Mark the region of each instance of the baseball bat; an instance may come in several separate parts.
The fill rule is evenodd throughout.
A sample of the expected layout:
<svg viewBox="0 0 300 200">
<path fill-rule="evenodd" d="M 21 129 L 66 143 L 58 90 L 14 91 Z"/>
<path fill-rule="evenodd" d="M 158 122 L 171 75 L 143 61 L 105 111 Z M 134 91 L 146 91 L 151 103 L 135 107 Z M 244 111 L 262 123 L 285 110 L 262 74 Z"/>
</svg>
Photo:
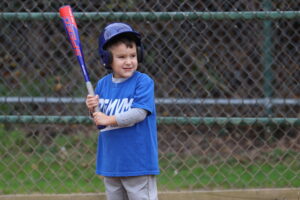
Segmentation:
<svg viewBox="0 0 300 200">
<path fill-rule="evenodd" d="M 89 94 L 94 96 L 95 95 L 93 87 L 91 83 L 87 69 L 85 62 L 81 43 L 77 26 L 72 10 L 72 8 L 68 5 L 59 8 L 59 10 L 60 16 L 62 20 L 68 37 L 74 52 L 80 65 L 82 73 L 83 74 L 87 89 Z M 98 106 L 96 106 L 94 111 L 98 112 L 100 111 Z M 98 126 L 98 128 L 102 128 L 102 126 Z"/>
</svg>

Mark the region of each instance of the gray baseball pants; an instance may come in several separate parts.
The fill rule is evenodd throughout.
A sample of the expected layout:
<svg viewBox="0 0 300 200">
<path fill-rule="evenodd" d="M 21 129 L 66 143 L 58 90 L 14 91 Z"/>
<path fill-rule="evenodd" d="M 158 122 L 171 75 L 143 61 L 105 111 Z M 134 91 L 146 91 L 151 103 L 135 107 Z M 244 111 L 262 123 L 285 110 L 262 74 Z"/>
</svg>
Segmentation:
<svg viewBox="0 0 300 200">
<path fill-rule="evenodd" d="M 104 184 L 105 182 L 107 200 L 158 200 L 157 189 L 156 181 L 156 177 L 152 175 L 148 175 L 146 176 L 124 177 L 104 177 Z"/>
</svg>

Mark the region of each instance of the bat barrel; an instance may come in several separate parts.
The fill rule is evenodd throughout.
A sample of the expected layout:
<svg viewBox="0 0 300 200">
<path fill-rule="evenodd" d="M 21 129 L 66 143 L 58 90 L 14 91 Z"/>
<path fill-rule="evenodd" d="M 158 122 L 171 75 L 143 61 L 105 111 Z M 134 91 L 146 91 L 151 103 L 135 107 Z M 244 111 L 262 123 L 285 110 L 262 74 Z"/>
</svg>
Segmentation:
<svg viewBox="0 0 300 200">
<path fill-rule="evenodd" d="M 90 81 L 87 69 L 85 65 L 84 57 L 81 45 L 80 39 L 76 22 L 73 14 L 72 9 L 69 5 L 67 5 L 60 8 L 59 11 L 61 17 L 66 31 L 74 52 L 80 65 L 82 72 L 83 75 L 86 83 Z"/>
<path fill-rule="evenodd" d="M 67 34 L 70 41 L 73 49 L 81 68 L 86 84 L 87 89 L 89 94 L 91 95 L 95 95 L 94 90 L 90 81 L 87 69 L 85 63 L 80 40 L 77 26 L 71 7 L 67 5 L 60 8 L 59 11 L 61 17 Z M 96 107 L 94 111 L 99 112 L 99 107 Z M 102 129 L 105 127 L 103 126 L 98 126 L 98 129 Z"/>
</svg>

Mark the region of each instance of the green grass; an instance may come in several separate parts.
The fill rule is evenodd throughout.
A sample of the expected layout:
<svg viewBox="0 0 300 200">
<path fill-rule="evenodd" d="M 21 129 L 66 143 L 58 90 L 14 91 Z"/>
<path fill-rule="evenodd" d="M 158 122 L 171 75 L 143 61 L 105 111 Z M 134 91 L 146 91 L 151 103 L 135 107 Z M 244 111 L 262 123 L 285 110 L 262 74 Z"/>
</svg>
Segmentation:
<svg viewBox="0 0 300 200">
<path fill-rule="evenodd" d="M 95 169 L 94 165 L 95 161 L 94 154 L 95 148 L 96 134 L 92 137 L 87 137 L 83 135 L 72 135 L 68 136 L 64 135 L 55 137 L 50 143 L 46 139 L 45 135 L 34 136 L 28 137 L 23 133 L 16 131 L 7 132 L 0 128 L 0 151 L 1 155 L 0 166 L 0 194 L 25 193 L 33 193 L 37 192 L 48 193 L 90 192 L 100 191 L 104 191 L 103 183 L 95 174 Z"/>
<path fill-rule="evenodd" d="M 95 154 L 97 134 L 90 134 L 73 132 L 73 134 L 59 134 L 49 139 L 45 132 L 35 136 L 28 136 L 24 133 L 19 131 L 7 131 L 0 124 L 0 194 L 31 193 L 65 193 L 88 192 L 104 192 L 104 186 L 102 180 L 94 174 L 95 168 Z M 161 175 L 158 176 L 158 185 L 161 190 L 191 189 L 232 188 L 284 187 L 300 187 L 300 165 L 299 152 L 295 152 L 287 150 L 275 149 L 271 152 L 260 155 L 264 159 L 252 160 L 243 160 L 243 162 L 234 158 L 214 158 L 214 162 L 212 163 L 209 156 L 203 157 L 198 156 L 180 157 L 173 155 L 160 155 L 160 159 Z"/>
<path fill-rule="evenodd" d="M 185 167 L 179 170 L 172 168 L 163 171 L 162 175 L 160 175 L 160 184 L 172 190 L 177 189 L 207 189 L 220 188 L 224 189 L 235 188 L 254 188 L 277 187 L 300 187 L 299 163 L 293 166 L 287 163 L 265 164 L 257 162 L 240 164 L 242 163 L 236 163 L 235 165 L 231 165 L 225 162 L 221 164 L 207 165 L 203 165 L 199 164 L 199 166 L 192 169 Z M 161 163 L 162 168 L 170 164 L 164 163 L 166 164 Z"/>
</svg>

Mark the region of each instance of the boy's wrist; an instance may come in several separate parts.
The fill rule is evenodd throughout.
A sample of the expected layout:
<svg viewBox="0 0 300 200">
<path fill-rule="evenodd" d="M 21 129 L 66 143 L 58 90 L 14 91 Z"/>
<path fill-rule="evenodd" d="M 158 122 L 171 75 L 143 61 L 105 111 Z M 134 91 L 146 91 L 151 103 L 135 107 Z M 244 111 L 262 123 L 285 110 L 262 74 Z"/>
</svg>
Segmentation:
<svg viewBox="0 0 300 200">
<path fill-rule="evenodd" d="M 116 117 L 114 116 L 106 116 L 106 121 L 105 119 L 106 123 L 106 127 L 107 126 L 117 125 Z"/>
<path fill-rule="evenodd" d="M 96 124 L 98 125 L 109 126 L 113 126 L 118 125 L 116 119 L 116 117 L 114 116 L 110 116 L 106 115 L 103 113 L 100 114 L 102 115 L 97 114 L 97 113 L 96 111 L 96 115 L 92 115 L 94 116 L 94 120 L 96 120 Z"/>
</svg>

